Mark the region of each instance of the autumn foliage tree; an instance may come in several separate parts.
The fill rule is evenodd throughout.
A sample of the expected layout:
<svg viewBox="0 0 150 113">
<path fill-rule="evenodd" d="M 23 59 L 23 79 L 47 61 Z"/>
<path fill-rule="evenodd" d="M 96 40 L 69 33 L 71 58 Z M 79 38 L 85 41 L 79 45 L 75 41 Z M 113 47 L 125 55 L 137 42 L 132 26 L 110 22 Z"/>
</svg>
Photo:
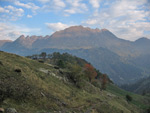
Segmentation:
<svg viewBox="0 0 150 113">
<path fill-rule="evenodd" d="M 94 80 L 97 75 L 97 73 L 93 66 L 90 64 L 85 64 L 85 70 L 86 74 L 88 77 L 90 82 L 92 82 L 93 78 Z"/>
<path fill-rule="evenodd" d="M 106 85 L 108 81 L 107 76 L 106 74 L 102 74 L 102 80 L 101 85 L 101 89 L 104 90 L 106 89 Z"/>
</svg>

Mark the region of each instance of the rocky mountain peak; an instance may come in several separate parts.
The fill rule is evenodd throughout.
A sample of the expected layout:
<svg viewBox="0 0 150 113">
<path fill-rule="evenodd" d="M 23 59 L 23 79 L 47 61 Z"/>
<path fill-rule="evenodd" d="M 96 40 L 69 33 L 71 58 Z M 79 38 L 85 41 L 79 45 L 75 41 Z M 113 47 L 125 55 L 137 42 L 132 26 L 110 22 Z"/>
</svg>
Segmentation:
<svg viewBox="0 0 150 113">
<path fill-rule="evenodd" d="M 76 37 L 78 37 L 85 36 L 83 37 L 87 36 L 88 38 L 89 35 L 103 32 L 108 31 L 107 29 L 101 29 L 103 30 L 97 29 L 99 28 L 93 29 L 88 27 L 80 26 L 82 25 L 78 26 L 72 26 L 63 30 L 55 32 L 56 33 L 52 34 L 51 38 L 66 37 L 73 37 L 71 36 Z"/>
<path fill-rule="evenodd" d="M 141 44 L 139 45 L 143 44 L 141 45 L 150 44 L 150 39 L 146 38 L 147 37 L 143 37 L 138 39 L 133 43 L 137 44 Z"/>
<path fill-rule="evenodd" d="M 67 28 L 64 30 L 61 31 L 72 32 L 78 32 L 79 30 L 79 32 L 83 31 L 96 32 L 108 31 L 110 30 L 105 29 L 101 29 L 101 30 L 97 28 L 93 29 L 88 27 L 86 27 L 79 25 L 81 26 L 72 26 L 68 28 Z"/>
</svg>

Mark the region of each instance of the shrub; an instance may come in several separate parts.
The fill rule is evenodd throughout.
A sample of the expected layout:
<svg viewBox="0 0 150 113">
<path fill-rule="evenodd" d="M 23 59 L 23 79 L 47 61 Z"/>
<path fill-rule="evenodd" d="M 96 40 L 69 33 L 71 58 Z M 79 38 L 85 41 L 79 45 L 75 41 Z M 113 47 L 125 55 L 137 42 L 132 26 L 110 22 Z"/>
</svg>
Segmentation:
<svg viewBox="0 0 150 113">
<path fill-rule="evenodd" d="M 150 106 L 147 110 L 147 113 L 150 113 Z"/>
<path fill-rule="evenodd" d="M 93 79 L 94 81 L 95 77 L 96 79 L 97 73 L 94 68 L 91 64 L 85 64 L 84 69 L 85 67 L 85 72 L 87 76 L 88 77 L 90 82 L 92 82 Z"/>
<path fill-rule="evenodd" d="M 39 55 L 44 59 L 45 59 L 47 55 L 46 52 L 43 52 Z"/>
<path fill-rule="evenodd" d="M 126 100 L 128 101 L 132 101 L 132 97 L 130 95 L 126 95 Z"/>
<path fill-rule="evenodd" d="M 0 60 L 0 65 L 4 65 L 3 64 Z"/>
<path fill-rule="evenodd" d="M 106 74 L 102 74 L 102 79 L 101 86 L 101 90 L 106 90 L 106 86 L 108 81 L 107 76 Z"/>
<path fill-rule="evenodd" d="M 98 80 L 94 80 L 93 82 L 92 80 L 92 83 L 95 87 L 100 88 L 101 86 L 99 81 Z"/>
<path fill-rule="evenodd" d="M 65 66 L 64 62 L 61 60 L 60 59 L 57 63 L 57 67 L 58 66 L 62 68 L 66 67 Z"/>
<path fill-rule="evenodd" d="M 18 73 L 21 73 L 21 69 L 15 69 L 14 71 Z"/>
<path fill-rule="evenodd" d="M 37 62 L 44 63 L 44 61 L 42 60 L 40 60 Z"/>
<path fill-rule="evenodd" d="M 28 97 L 30 97 L 31 91 L 34 91 L 30 89 L 32 88 L 33 89 L 30 84 L 28 84 L 26 79 L 21 76 L 19 76 L 18 74 L 14 76 L 11 76 L 11 75 L 4 78 L 0 81 L 0 103 L 2 103 L 5 99 L 10 98 L 15 99 L 17 101 L 21 101 Z"/>
<path fill-rule="evenodd" d="M 59 67 L 58 66 L 54 66 L 55 69 L 59 69 Z"/>
</svg>

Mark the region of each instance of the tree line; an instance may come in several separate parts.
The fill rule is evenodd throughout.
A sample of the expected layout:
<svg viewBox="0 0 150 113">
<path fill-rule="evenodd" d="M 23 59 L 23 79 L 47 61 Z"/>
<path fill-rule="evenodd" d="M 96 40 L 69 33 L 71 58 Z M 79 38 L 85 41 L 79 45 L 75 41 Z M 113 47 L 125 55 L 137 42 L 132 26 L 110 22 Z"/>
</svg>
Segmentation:
<svg viewBox="0 0 150 113">
<path fill-rule="evenodd" d="M 85 75 L 86 75 L 85 77 L 87 77 L 89 82 L 96 86 L 97 86 L 98 81 L 102 82 L 101 83 L 101 89 L 104 90 L 106 89 L 106 83 L 107 85 L 108 81 L 110 81 L 107 76 L 106 74 L 103 74 L 97 70 L 89 63 L 83 59 L 79 58 L 75 56 L 73 56 L 67 53 L 60 54 L 59 52 L 55 52 L 52 54 L 47 54 L 46 52 L 42 52 L 39 54 L 34 54 L 30 56 L 27 56 L 27 58 L 30 58 L 35 60 L 42 59 L 44 61 L 46 61 L 46 59 L 51 59 L 52 63 L 55 65 L 56 65 L 61 68 L 67 68 L 73 72 L 72 75 L 75 75 L 71 77 L 74 81 L 82 78 L 83 79 L 83 75 L 81 73 L 82 71 L 80 70 L 84 70 Z M 84 78 L 85 79 L 87 78 Z"/>
</svg>

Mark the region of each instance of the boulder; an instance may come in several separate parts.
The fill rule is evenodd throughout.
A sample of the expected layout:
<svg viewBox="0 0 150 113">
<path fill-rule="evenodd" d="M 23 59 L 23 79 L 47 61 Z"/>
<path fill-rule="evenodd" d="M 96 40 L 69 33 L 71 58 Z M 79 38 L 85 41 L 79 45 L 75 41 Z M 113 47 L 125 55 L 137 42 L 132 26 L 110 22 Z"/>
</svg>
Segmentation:
<svg viewBox="0 0 150 113">
<path fill-rule="evenodd" d="M 16 109 L 14 108 L 7 108 L 5 111 L 5 113 L 17 113 Z"/>
<path fill-rule="evenodd" d="M 59 67 L 58 66 L 54 66 L 55 69 L 59 69 Z"/>
<path fill-rule="evenodd" d="M 4 113 L 4 109 L 2 108 L 0 108 L 0 113 Z"/>
</svg>

